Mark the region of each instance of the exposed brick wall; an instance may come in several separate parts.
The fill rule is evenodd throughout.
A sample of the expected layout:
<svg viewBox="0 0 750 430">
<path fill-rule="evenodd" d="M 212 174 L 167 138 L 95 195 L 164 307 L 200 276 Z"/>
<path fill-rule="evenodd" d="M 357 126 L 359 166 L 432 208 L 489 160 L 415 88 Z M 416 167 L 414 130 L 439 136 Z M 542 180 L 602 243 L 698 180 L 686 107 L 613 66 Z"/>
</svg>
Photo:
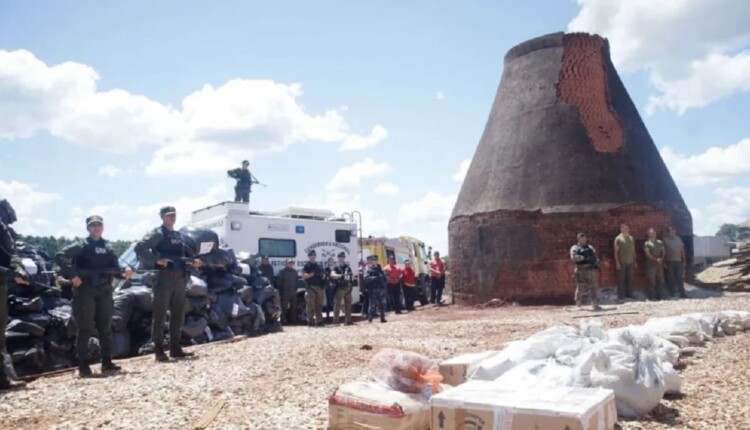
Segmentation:
<svg viewBox="0 0 750 430">
<path fill-rule="evenodd" d="M 645 258 L 642 245 L 649 227 L 662 231 L 677 219 L 689 220 L 689 214 L 647 205 L 629 205 L 603 212 L 542 214 L 541 212 L 503 211 L 454 218 L 449 225 L 449 254 L 451 258 L 450 282 L 453 286 L 455 300 L 460 303 L 471 304 L 481 303 L 494 298 L 555 302 L 571 302 L 575 287 L 573 279 L 573 264 L 569 258 L 570 247 L 575 244 L 577 231 L 585 231 L 601 259 L 600 286 L 615 286 L 615 271 L 613 242 L 619 231 L 620 223 L 627 222 L 636 241 L 637 258 L 639 265 L 635 282 L 635 289 L 643 289 L 645 282 L 643 271 Z M 679 232 L 690 236 L 692 231 Z"/>
<path fill-rule="evenodd" d="M 574 105 L 578 108 L 582 122 L 595 149 L 601 152 L 616 152 L 623 146 L 624 132 L 618 119 L 610 107 L 606 86 L 606 76 L 603 61 L 605 40 L 600 37 L 586 34 L 566 34 L 563 39 L 563 47 L 562 65 L 557 89 L 558 97 L 561 101 Z"/>
</svg>

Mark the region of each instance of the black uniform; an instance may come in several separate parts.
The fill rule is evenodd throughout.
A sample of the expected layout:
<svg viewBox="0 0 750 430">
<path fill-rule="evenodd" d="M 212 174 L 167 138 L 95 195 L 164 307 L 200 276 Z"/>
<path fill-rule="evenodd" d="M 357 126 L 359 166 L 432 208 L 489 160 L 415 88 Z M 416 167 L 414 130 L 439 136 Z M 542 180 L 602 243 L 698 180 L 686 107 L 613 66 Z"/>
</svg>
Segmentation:
<svg viewBox="0 0 750 430">
<path fill-rule="evenodd" d="M 101 238 L 97 240 L 90 238 L 77 240 L 55 255 L 55 262 L 60 268 L 61 275 L 70 281 L 77 276 L 82 280 L 82 284 L 76 288 L 72 288 L 72 307 L 77 328 L 76 339 L 76 345 L 79 366 L 88 365 L 90 360 L 88 343 L 96 327 L 101 348 L 102 361 L 111 361 L 112 355 L 112 326 L 111 321 L 114 310 L 113 303 L 113 280 L 114 274 L 78 273 L 85 271 L 94 272 L 98 269 L 106 269 L 116 271 L 122 270 L 119 264 L 118 258 L 109 242 Z"/>
<path fill-rule="evenodd" d="M 273 266 L 269 264 L 262 264 L 262 262 L 259 266 L 259 270 L 261 275 L 269 280 L 269 281 L 273 286 L 274 282 L 274 273 Z"/>
<path fill-rule="evenodd" d="M 185 245 L 181 234 L 175 230 L 169 230 L 162 225 L 148 234 L 136 245 L 135 251 L 141 263 L 149 266 L 153 265 L 158 270 L 153 285 L 153 312 L 152 339 L 156 348 L 163 348 L 165 319 L 168 308 L 170 313 L 169 331 L 170 335 L 170 349 L 179 349 L 182 328 L 184 321 L 186 298 L 186 285 L 189 278 L 189 267 L 182 263 L 182 259 L 195 257 L 193 249 Z M 155 262 L 160 259 L 169 259 L 175 261 L 164 267 L 156 266 Z"/>
<path fill-rule="evenodd" d="M 247 169 L 241 168 L 237 168 L 232 170 L 227 171 L 228 176 L 237 180 L 235 187 L 235 202 L 242 202 L 249 203 L 249 195 L 251 191 L 251 187 L 253 182 L 253 178 L 251 172 Z"/>
</svg>

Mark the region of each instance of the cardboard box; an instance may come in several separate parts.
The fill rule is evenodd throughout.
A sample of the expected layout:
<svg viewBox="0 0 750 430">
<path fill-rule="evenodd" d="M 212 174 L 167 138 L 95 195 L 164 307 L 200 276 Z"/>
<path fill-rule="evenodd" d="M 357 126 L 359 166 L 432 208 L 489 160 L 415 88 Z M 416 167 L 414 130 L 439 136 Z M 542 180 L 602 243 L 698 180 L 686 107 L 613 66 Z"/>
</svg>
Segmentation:
<svg viewBox="0 0 750 430">
<path fill-rule="evenodd" d="M 615 406 L 614 393 L 610 390 L 598 388 L 558 387 L 541 387 L 530 390 L 515 390 L 503 387 L 492 381 L 470 381 L 466 383 L 433 396 L 430 400 L 431 408 L 431 430 L 438 430 L 582 430 L 613 430 L 617 417 Z"/>
<path fill-rule="evenodd" d="M 500 352 L 498 351 L 487 351 L 485 352 L 473 353 L 465 354 L 445 360 L 439 364 L 440 373 L 443 377 L 442 383 L 454 386 L 456 386 L 466 382 L 470 370 L 487 358 Z"/>
<path fill-rule="evenodd" d="M 342 385 L 329 399 L 329 430 L 430 430 L 430 406 L 427 398 L 421 395 L 402 393 L 388 388 L 374 382 L 355 382 Z"/>
</svg>

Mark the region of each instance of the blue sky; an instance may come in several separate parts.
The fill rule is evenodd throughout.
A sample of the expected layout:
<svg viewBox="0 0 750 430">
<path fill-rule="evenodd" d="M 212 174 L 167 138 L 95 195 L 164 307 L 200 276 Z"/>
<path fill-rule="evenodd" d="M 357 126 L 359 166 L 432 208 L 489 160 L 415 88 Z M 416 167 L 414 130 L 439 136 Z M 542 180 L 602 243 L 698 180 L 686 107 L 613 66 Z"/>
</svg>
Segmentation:
<svg viewBox="0 0 750 430">
<path fill-rule="evenodd" d="M 750 219 L 750 140 L 750 125 L 746 119 L 750 100 L 750 28 L 750 6 L 746 2 L 686 0 L 668 6 L 651 6 L 650 2 L 602 0 L 345 2 L 341 1 L 221 2 L 116 2 L 58 1 L 20 2 L 0 0 L 0 195 L 10 198 L 19 211 L 21 233 L 74 235 L 83 233 L 83 218 L 92 211 L 104 214 L 110 238 L 135 238 L 159 221 L 155 210 L 164 203 L 176 204 L 184 222 L 192 209 L 232 197 L 232 184 L 224 172 L 243 158 L 251 158 L 253 173 L 269 186 L 253 190 L 252 206 L 266 211 L 296 204 L 365 212 L 365 234 L 413 234 L 445 250 L 447 219 L 460 186 L 462 162 L 473 157 L 501 76 L 503 55 L 512 46 L 534 36 L 567 29 L 593 31 L 609 37 L 618 70 L 694 215 L 696 233 L 712 233 L 720 223 Z"/>
</svg>

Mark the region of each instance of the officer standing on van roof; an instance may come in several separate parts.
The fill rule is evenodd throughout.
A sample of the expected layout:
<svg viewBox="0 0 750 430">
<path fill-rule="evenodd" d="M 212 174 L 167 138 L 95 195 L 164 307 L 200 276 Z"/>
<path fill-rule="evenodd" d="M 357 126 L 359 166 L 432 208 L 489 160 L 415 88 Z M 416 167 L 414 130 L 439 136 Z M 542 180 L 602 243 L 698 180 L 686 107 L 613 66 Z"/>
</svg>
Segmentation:
<svg viewBox="0 0 750 430">
<path fill-rule="evenodd" d="M 185 245 L 181 234 L 173 228 L 177 219 L 175 207 L 167 206 L 160 209 L 160 214 L 163 224 L 146 235 L 135 247 L 135 252 L 142 264 L 155 266 L 158 270 L 154 280 L 153 291 L 153 309 L 152 338 L 154 345 L 156 362 L 168 362 L 164 349 L 164 328 L 167 308 L 170 312 L 170 357 L 175 358 L 187 357 L 195 354 L 183 351 L 180 345 L 181 333 L 184 320 L 186 297 L 186 285 L 190 275 L 188 270 L 190 265 L 199 269 L 203 264 L 195 255 L 193 249 Z M 191 257 L 192 261 L 186 263 L 186 259 Z"/>
<path fill-rule="evenodd" d="M 253 176 L 249 170 L 249 160 L 243 160 L 241 168 L 232 169 L 227 171 L 228 176 L 236 180 L 235 191 L 235 202 L 241 202 L 248 203 L 252 185 L 258 183 L 257 179 Z"/>
<path fill-rule="evenodd" d="M 102 373 L 119 371 L 121 368 L 112 362 L 113 345 L 112 334 L 112 318 L 114 310 L 112 281 L 114 276 L 122 276 L 128 280 L 133 274 L 131 267 L 120 267 L 119 261 L 109 241 L 102 238 L 103 228 L 103 217 L 94 214 L 85 220 L 89 236 L 85 239 L 78 239 L 55 255 L 55 261 L 60 268 L 62 277 L 70 280 L 72 291 L 72 307 L 77 328 L 76 343 L 79 376 L 83 378 L 93 376 L 89 364 L 89 341 L 96 327 L 101 348 L 102 363 L 101 368 Z M 99 269 L 103 273 L 96 273 Z"/>
<path fill-rule="evenodd" d="M 306 281 L 307 286 L 306 291 L 306 306 L 308 322 L 308 326 L 324 326 L 322 311 L 325 294 L 325 287 L 324 270 L 322 266 L 316 262 L 317 255 L 315 250 L 312 250 L 308 253 L 309 261 L 304 265 L 302 278 Z"/>
</svg>

